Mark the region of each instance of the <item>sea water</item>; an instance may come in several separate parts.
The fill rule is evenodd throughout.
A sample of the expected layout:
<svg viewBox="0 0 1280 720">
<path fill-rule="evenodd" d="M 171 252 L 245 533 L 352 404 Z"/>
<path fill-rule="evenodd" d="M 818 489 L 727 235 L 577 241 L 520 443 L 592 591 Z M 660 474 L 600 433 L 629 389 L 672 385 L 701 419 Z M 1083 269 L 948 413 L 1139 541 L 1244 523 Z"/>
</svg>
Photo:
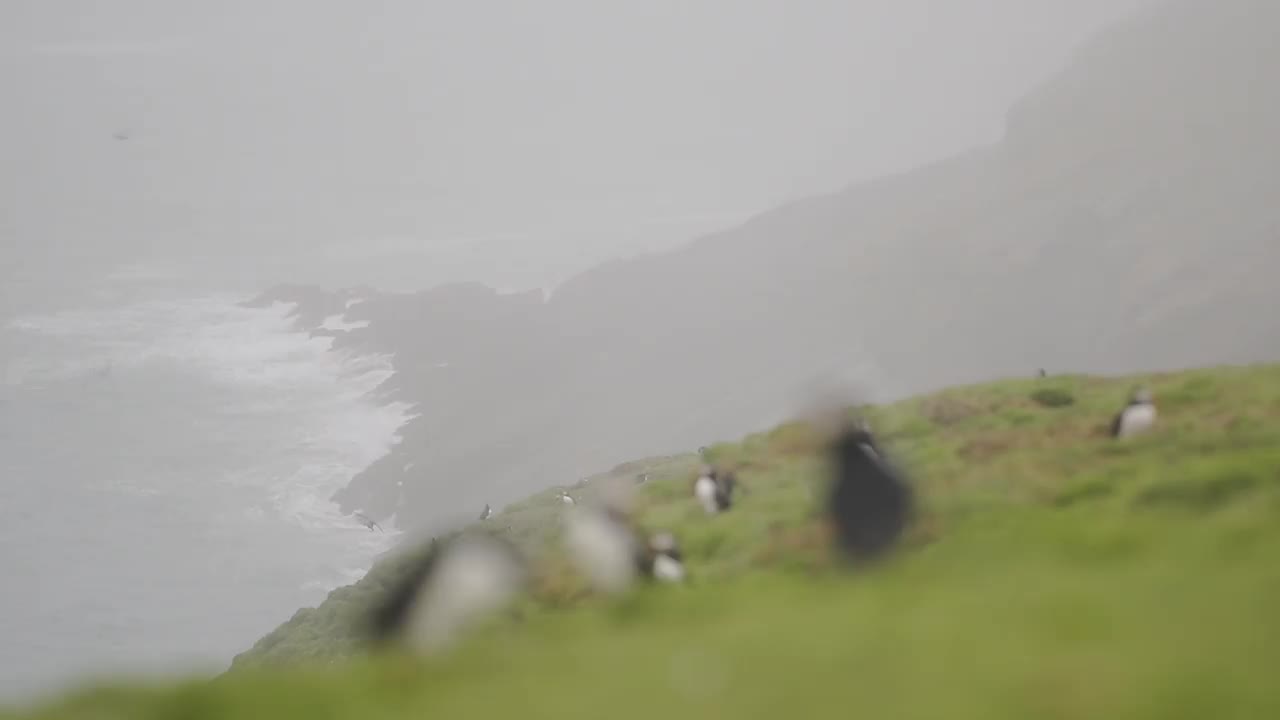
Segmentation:
<svg viewBox="0 0 1280 720">
<path fill-rule="evenodd" d="M 162 299 L 120 298 L 52 312 L 0 316 L 0 643 L 0 704 L 20 702 L 89 680 L 141 674 L 215 672 L 302 606 L 316 605 L 330 589 L 356 581 L 395 540 L 395 530 L 372 531 L 339 511 L 328 498 L 351 477 L 390 449 L 407 417 L 405 406 L 375 404 L 368 393 L 393 372 L 389 358 L 336 352 L 329 338 L 313 337 L 291 323 L 288 305 L 256 310 L 237 306 L 243 295 L 168 293 Z"/>
</svg>

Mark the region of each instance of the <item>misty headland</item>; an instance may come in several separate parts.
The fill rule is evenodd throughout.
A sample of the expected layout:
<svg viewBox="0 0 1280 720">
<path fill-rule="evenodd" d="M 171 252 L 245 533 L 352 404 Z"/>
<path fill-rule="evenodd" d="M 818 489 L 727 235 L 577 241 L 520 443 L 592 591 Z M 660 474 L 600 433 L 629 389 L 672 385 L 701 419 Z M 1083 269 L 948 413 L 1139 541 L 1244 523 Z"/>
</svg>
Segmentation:
<svg viewBox="0 0 1280 720">
<path fill-rule="evenodd" d="M 173 35 L 167 42 L 102 43 L 86 28 L 55 44 L 57 13 L 33 2 L 0 27 L 0 80 L 15 80 L 14 110 L 0 119 L 6 158 L 0 301 L 8 476 L 33 479 L 5 500 L 5 567 L 19 588 L 5 614 L 15 633 L 4 663 L 47 679 L 92 670 L 220 662 L 302 606 L 359 577 L 397 538 L 434 535 L 537 492 L 639 458 L 683 451 L 770 427 L 790 416 L 814 378 L 844 381 L 885 402 L 961 383 L 1049 373 L 1127 373 L 1274 360 L 1280 353 L 1276 268 L 1280 266 L 1279 84 L 1278 5 L 1263 0 L 1041 3 L 994 1 L 985 10 L 901 3 L 872 21 L 859 4 L 808 8 L 795 17 L 761 5 L 726 26 L 724 8 L 687 6 L 678 24 L 640 7 L 615 17 L 581 3 L 563 8 L 615 32 L 583 33 L 527 8 L 497 23 L 478 11 L 447 18 L 426 9 L 378 14 L 306 7 L 320 33 L 291 33 L 297 13 L 237 3 L 189 17 L 156 3 L 151 28 L 105 12 L 84 27 L 122 36 Z M 638 27 L 672 48 L 656 56 L 645 42 L 614 42 Z M 360 509 L 391 531 L 384 537 L 347 516 Z M 497 38 L 530 64 L 490 57 Z M 93 607 L 75 605 L 82 587 L 99 588 Z M 1099 27 L 1142 5 L 1140 11 L 1081 43 Z M 840 49 L 859 47 L 875 60 L 854 61 Z M 534 65 L 558 82 L 531 82 Z"/>
<path fill-rule="evenodd" d="M 813 377 L 834 378 L 864 386 L 883 401 L 959 383 L 1051 371 L 1125 372 L 1268 360 L 1280 353 L 1274 270 L 1280 263 L 1280 216 L 1274 201 L 1280 180 L 1269 129 L 1280 126 L 1280 92 L 1262 70 L 1280 54 L 1263 21 L 1278 12 L 1266 4 L 1172 2 L 1110 29 L 1081 48 L 1068 66 L 1012 106 L 1001 141 L 918 169 L 786 205 L 680 247 L 605 264 L 567 279 L 548 296 L 539 291 L 501 293 L 480 284 L 453 284 L 411 294 L 280 286 L 255 300 L 295 302 L 301 328 L 335 337 L 335 347 L 389 354 L 396 371 L 379 391 L 414 408 L 400 443 L 333 497 L 341 504 L 418 531 L 470 518 L 486 503 L 502 504 L 621 462 L 739 436 L 786 418 Z M 331 316 L 362 327 L 328 331 L 320 326 Z"/>
</svg>

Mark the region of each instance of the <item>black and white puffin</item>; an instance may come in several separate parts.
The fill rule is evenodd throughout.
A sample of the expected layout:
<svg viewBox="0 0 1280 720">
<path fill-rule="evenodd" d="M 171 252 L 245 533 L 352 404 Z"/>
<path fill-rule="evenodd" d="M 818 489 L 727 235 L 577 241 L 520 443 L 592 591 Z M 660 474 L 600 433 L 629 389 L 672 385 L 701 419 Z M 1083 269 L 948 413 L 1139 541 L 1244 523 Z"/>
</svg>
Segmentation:
<svg viewBox="0 0 1280 720">
<path fill-rule="evenodd" d="M 700 468 L 693 485 L 693 494 L 707 514 L 715 514 L 728 510 L 732 505 L 734 492 L 737 486 L 736 476 L 732 471 L 720 469 L 713 465 L 705 464 Z"/>
<path fill-rule="evenodd" d="M 1127 406 L 1120 411 L 1114 418 L 1111 427 L 1110 433 L 1113 438 L 1124 438 L 1147 431 L 1153 426 L 1157 418 L 1157 411 L 1150 391 L 1144 387 L 1139 387 L 1134 392 Z"/>
<path fill-rule="evenodd" d="M 681 554 L 674 537 L 669 533 L 658 533 L 648 538 L 621 508 L 607 504 L 600 507 L 576 506 L 570 512 L 566 525 L 565 542 L 574 564 L 596 590 L 608 593 L 619 593 L 630 589 L 637 579 L 654 579 L 678 583 L 685 575 Z"/>
<path fill-rule="evenodd" d="M 643 557 L 641 571 L 656 580 L 667 582 L 681 582 L 685 576 L 685 571 L 682 554 L 675 538 L 670 532 L 660 532 L 652 535 L 649 539 L 647 550 Z"/>
</svg>

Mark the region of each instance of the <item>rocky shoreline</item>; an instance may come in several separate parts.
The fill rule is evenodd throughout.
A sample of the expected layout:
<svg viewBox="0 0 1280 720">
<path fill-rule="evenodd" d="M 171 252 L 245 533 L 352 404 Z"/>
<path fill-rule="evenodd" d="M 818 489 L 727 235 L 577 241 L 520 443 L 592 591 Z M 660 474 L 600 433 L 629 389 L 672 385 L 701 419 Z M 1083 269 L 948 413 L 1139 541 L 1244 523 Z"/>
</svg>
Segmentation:
<svg viewBox="0 0 1280 720">
<path fill-rule="evenodd" d="M 387 293 L 364 287 L 332 290 L 303 285 L 278 285 L 242 303 L 244 307 L 265 308 L 277 303 L 291 304 L 290 317 L 299 330 L 333 339 L 332 351 L 389 355 L 395 372 L 372 391 L 372 400 L 382 404 L 403 403 L 414 413 L 398 432 L 399 441 L 387 454 L 362 471 L 331 498 L 348 514 L 359 510 L 382 523 L 392 522 L 403 528 L 431 528 L 471 518 L 470 508 L 484 505 L 457 498 L 433 498 L 429 504 L 419 498 L 430 484 L 427 474 L 433 427 L 441 425 L 441 413 L 421 412 L 433 398 L 436 406 L 447 404 L 448 388 L 455 380 L 454 361 L 481 366 L 486 359 L 471 357 L 463 335 L 468 334 L 465 322 L 459 326 L 455 319 L 469 317 L 483 323 L 484 311 L 542 303 L 541 292 L 504 296 L 476 283 L 445 286 L 421 293 Z"/>
<path fill-rule="evenodd" d="M 726 375 L 716 350 L 734 351 L 719 332 L 707 332 L 711 318 L 682 327 L 663 316 L 679 307 L 665 308 L 657 322 L 626 321 L 620 311 L 614 326 L 604 304 L 579 299 L 574 292 L 551 300 L 538 290 L 507 295 L 476 283 L 445 285 L 417 293 L 386 293 L 367 288 L 331 290 L 299 285 L 279 285 L 243 303 L 250 307 L 268 307 L 278 302 L 292 305 L 291 317 L 301 331 L 333 338 L 333 351 L 389 355 L 396 372 L 373 391 L 375 402 L 408 404 L 413 416 L 399 431 L 399 443 L 332 496 L 345 513 L 358 511 L 406 530 L 433 532 L 473 518 L 486 503 L 498 508 L 551 485 L 570 485 L 588 474 L 633 458 L 674 452 L 760 427 L 779 416 L 778 409 L 752 400 L 772 401 L 777 391 L 747 396 L 728 386 L 777 366 L 768 352 Z M 702 363 L 677 361 L 671 351 L 684 344 Z M 615 307 L 640 307 L 614 297 Z"/>
</svg>

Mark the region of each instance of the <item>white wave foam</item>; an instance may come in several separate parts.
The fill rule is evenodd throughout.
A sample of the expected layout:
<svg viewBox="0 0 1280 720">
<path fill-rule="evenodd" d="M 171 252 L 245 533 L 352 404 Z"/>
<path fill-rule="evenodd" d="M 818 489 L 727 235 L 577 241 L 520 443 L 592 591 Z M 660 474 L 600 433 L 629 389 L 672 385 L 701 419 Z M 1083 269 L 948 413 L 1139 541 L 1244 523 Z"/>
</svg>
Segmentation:
<svg viewBox="0 0 1280 720">
<path fill-rule="evenodd" d="M 311 336 L 293 325 L 291 306 L 280 302 L 269 308 L 247 308 L 237 305 L 238 298 L 225 296 L 146 302 L 111 308 L 84 309 L 17 318 L 9 328 L 58 347 L 57 354 L 43 353 L 38 360 L 20 358 L 6 366 L 5 383 L 101 374 L 104 367 L 130 371 L 150 366 L 198 375 L 201 381 L 225 385 L 228 413 L 263 420 L 282 434 L 272 440 L 278 450 L 257 466 L 230 472 L 222 479 L 228 486 L 260 491 L 267 511 L 325 543 L 328 565 L 335 570 L 317 584 L 330 588 L 359 578 L 375 556 L 389 549 L 399 534 L 389 523 L 385 533 L 372 532 L 345 516 L 330 498 L 356 474 L 387 453 L 400 439 L 398 429 L 411 418 L 409 403 L 379 405 L 371 400 L 371 392 L 394 373 L 391 356 L 334 350 L 332 338 Z M 264 507 L 246 507 L 241 520 L 264 521 Z M 138 487 L 129 491 L 148 492 L 152 489 Z M 62 365 L 47 363 L 57 357 Z"/>
<path fill-rule="evenodd" d="M 300 587 L 304 592 L 327 593 L 337 588 L 355 583 L 364 577 L 367 571 L 367 567 L 342 567 L 336 569 L 324 579 L 317 579 L 305 582 Z"/>
<path fill-rule="evenodd" d="M 232 384 L 303 388 L 332 383 L 337 378 L 354 380 L 356 385 L 374 388 L 393 373 L 389 356 L 355 356 L 349 353 L 332 353 L 332 338 L 312 337 L 294 326 L 289 304 L 277 303 L 268 308 L 246 308 L 236 305 L 236 298 L 214 296 L 183 301 L 145 302 L 115 308 L 65 311 L 48 315 L 20 317 L 9 324 L 14 329 L 47 337 L 82 341 L 88 351 L 77 365 L 81 375 L 99 371 L 107 359 L 122 368 L 160 362 L 201 370 L 218 380 Z"/>
<path fill-rule="evenodd" d="M 325 318 L 321 324 L 320 329 L 335 331 L 347 331 L 364 328 L 369 326 L 369 321 L 363 321 L 351 322 L 347 321 L 344 314 L 335 314 Z"/>
<path fill-rule="evenodd" d="M 300 590 L 307 592 L 327 593 L 334 588 L 331 581 L 313 580 L 304 583 L 300 586 Z"/>
</svg>

